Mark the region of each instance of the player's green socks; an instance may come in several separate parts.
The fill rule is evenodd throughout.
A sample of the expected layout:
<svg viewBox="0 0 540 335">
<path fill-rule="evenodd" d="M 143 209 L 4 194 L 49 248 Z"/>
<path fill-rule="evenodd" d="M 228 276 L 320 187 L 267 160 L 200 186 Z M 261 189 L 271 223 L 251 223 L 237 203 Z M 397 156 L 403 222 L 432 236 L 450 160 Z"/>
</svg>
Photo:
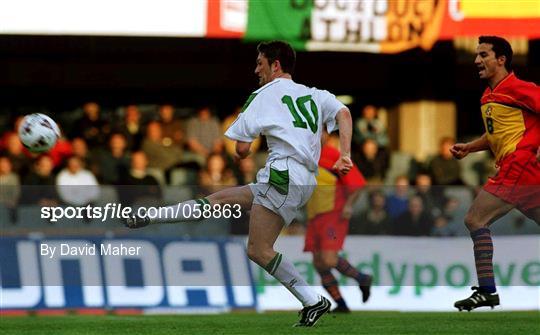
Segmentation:
<svg viewBox="0 0 540 335">
<path fill-rule="evenodd" d="M 274 276 L 279 281 L 301 302 L 303 306 L 309 306 L 317 304 L 319 302 L 319 298 L 315 291 L 313 290 L 301 276 L 292 263 L 283 258 L 282 254 L 276 253 L 275 257 L 269 262 L 265 268 L 267 272 Z"/>
<path fill-rule="evenodd" d="M 199 198 L 201 199 L 190 200 L 173 205 L 159 208 L 156 213 L 147 212 L 147 215 L 151 224 L 170 223 L 174 223 L 190 221 L 197 221 L 203 219 L 202 214 L 205 205 L 210 205 L 210 202 L 205 198 Z"/>
</svg>

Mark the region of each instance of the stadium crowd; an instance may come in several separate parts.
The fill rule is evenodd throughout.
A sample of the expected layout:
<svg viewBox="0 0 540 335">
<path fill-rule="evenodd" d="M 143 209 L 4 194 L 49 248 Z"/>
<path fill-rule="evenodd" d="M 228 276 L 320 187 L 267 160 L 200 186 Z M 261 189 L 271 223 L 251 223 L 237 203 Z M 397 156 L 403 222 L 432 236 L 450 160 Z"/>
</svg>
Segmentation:
<svg viewBox="0 0 540 335">
<path fill-rule="evenodd" d="M 12 211 L 13 222 L 17 222 L 15 207 L 27 205 L 83 205 L 95 203 L 101 196 L 98 185 L 114 186 L 119 200 L 128 205 L 133 205 L 142 197 L 155 199 L 156 203 L 163 201 L 163 190 L 169 188 L 190 188 L 201 195 L 211 193 L 223 187 L 246 184 L 254 181 L 258 170 L 266 159 L 264 139 L 257 140 L 252 147 L 252 156 L 238 162 L 234 161 L 234 142 L 224 138 L 223 134 L 241 111 L 241 106 L 223 120 L 218 119 L 209 106 L 201 106 L 189 117 L 180 117 L 174 106 L 167 104 L 143 109 L 136 105 L 125 106 L 112 113 L 103 113 L 96 102 L 87 102 L 78 112 L 54 115 L 64 135 L 50 152 L 34 155 L 24 148 L 17 135 L 17 127 L 23 116 L 14 118 L 0 136 L 0 206 Z M 454 236 L 462 226 L 464 210 L 473 197 L 475 190 L 493 172 L 487 167 L 493 165 L 488 156 L 466 167 L 452 157 L 449 150 L 455 139 L 445 137 L 441 139 L 439 152 L 423 162 L 415 160 L 411 155 L 390 150 L 390 140 L 384 123 L 377 116 L 377 108 L 370 105 L 364 107 L 359 118 L 354 121 L 353 159 L 368 182 L 351 221 L 350 233 L 422 236 Z M 96 186 L 94 191 L 79 192 L 64 185 Z M 303 233 L 302 218 L 299 223 L 290 226 L 287 233 Z M 246 234 L 247 224 L 231 228 L 232 233 Z M 474 176 L 465 183 L 461 176 L 468 174 Z M 32 192 L 21 191 L 21 187 L 33 186 Z M 138 191 L 120 185 L 139 186 Z"/>
</svg>

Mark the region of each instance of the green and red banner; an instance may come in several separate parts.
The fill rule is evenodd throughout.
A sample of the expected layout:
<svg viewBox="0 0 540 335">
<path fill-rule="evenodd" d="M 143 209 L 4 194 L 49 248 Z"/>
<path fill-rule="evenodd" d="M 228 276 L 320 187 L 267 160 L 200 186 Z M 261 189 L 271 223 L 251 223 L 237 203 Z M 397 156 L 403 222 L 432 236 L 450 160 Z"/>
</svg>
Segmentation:
<svg viewBox="0 0 540 335">
<path fill-rule="evenodd" d="M 540 0 L 356 0 L 276 0 L 268 1 L 254 0 L 248 1 L 210 0 L 208 8 L 207 37 L 224 37 L 243 38 L 247 40 L 264 40 L 281 39 L 289 41 L 299 50 L 357 51 L 379 53 L 395 53 L 417 47 L 429 50 L 437 40 L 487 34 L 511 37 L 540 38 Z"/>
</svg>

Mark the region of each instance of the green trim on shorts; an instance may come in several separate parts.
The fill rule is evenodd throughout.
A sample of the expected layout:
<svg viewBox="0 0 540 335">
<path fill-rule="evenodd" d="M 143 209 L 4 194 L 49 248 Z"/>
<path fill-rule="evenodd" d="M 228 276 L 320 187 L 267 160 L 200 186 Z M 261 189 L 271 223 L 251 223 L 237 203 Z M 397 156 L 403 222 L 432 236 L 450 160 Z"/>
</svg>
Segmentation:
<svg viewBox="0 0 540 335">
<path fill-rule="evenodd" d="M 275 272 L 279 266 L 281 262 L 282 258 L 282 254 L 278 253 L 276 253 L 276 254 L 274 257 L 268 264 L 265 268 L 265 269 L 269 274 L 274 275 Z"/>
<path fill-rule="evenodd" d="M 287 195 L 288 194 L 289 186 L 289 174 L 288 170 L 284 170 L 282 171 L 271 168 L 270 169 L 270 173 L 269 182 L 279 193 L 283 195 Z"/>
</svg>

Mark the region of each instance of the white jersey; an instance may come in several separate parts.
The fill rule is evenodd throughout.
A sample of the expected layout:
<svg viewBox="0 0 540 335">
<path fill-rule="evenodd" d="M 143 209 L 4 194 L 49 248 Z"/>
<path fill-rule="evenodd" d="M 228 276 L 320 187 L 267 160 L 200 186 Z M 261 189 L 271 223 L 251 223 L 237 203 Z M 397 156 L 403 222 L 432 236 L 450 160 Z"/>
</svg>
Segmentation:
<svg viewBox="0 0 540 335">
<path fill-rule="evenodd" d="M 233 140 L 245 142 L 251 142 L 260 135 L 266 136 L 269 152 L 268 162 L 291 158 L 304 165 L 309 171 L 316 172 L 321 150 L 321 136 L 324 125 L 329 133 L 337 129 L 335 118 L 339 110 L 345 107 L 335 96 L 327 91 L 309 87 L 296 83 L 292 79 L 278 78 L 258 89 L 250 96 L 238 118 L 226 131 L 225 136 Z"/>
</svg>

